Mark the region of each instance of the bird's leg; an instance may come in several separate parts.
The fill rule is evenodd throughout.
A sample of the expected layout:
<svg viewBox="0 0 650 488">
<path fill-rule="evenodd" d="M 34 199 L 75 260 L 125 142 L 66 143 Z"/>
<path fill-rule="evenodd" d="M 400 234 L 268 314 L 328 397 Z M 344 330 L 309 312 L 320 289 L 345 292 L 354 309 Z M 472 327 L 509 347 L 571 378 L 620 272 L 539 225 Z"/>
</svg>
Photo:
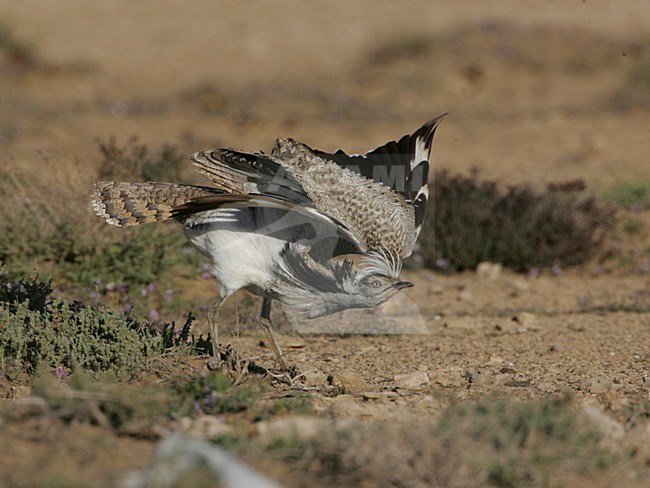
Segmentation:
<svg viewBox="0 0 650 488">
<path fill-rule="evenodd" d="M 217 299 L 208 314 L 208 320 L 213 351 L 213 357 L 218 360 L 220 360 L 219 347 L 218 323 L 219 321 L 219 313 L 221 306 L 224 301 L 224 298 L 220 296 Z"/>
<path fill-rule="evenodd" d="M 260 324 L 264 329 L 270 342 L 279 363 L 281 370 L 286 371 L 288 367 L 275 337 L 270 316 L 272 299 L 266 296 L 263 298 L 260 319 Z"/>
</svg>

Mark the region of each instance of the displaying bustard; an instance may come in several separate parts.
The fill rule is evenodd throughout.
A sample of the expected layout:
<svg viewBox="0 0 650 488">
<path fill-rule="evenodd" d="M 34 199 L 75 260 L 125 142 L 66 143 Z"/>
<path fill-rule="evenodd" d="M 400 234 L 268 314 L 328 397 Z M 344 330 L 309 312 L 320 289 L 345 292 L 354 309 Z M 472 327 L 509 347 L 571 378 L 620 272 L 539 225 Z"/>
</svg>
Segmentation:
<svg viewBox="0 0 650 488">
<path fill-rule="evenodd" d="M 225 299 L 242 287 L 262 298 L 260 322 L 267 334 L 282 369 L 287 366 L 273 333 L 270 315 L 273 298 L 310 319 L 347 309 L 378 306 L 412 283 L 399 281 L 402 259 L 410 256 L 423 223 L 428 195 L 427 183 L 432 140 L 442 115 L 427 122 L 415 132 L 362 155 L 348 155 L 340 150 L 334 153 L 319 151 L 292 139 L 277 138 L 272 154 L 250 153 L 221 148 L 195 153 L 191 158 L 196 171 L 212 180 L 214 186 L 196 186 L 171 183 L 131 183 L 102 181 L 95 184 L 92 203 L 97 214 L 115 226 L 130 226 L 170 219 L 180 221 L 190 241 L 213 262 L 220 293 L 209 315 L 209 320 L 214 354 L 219 357 L 218 326 L 219 310 Z M 347 259 L 351 255 L 358 255 L 356 260 Z"/>
</svg>

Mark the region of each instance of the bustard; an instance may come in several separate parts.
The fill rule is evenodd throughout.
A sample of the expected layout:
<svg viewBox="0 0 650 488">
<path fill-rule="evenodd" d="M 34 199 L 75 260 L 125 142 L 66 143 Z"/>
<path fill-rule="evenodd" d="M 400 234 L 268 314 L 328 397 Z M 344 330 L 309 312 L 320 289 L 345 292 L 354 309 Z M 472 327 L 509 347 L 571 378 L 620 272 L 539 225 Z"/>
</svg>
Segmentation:
<svg viewBox="0 0 650 488">
<path fill-rule="evenodd" d="M 270 315 L 272 299 L 276 299 L 306 317 L 315 318 L 346 309 L 378 306 L 412 283 L 399 281 L 402 259 L 410 256 L 423 223 L 428 194 L 427 182 L 432 141 L 436 129 L 444 115 L 430 120 L 415 132 L 362 155 L 347 155 L 341 150 L 331 153 L 315 150 L 293 139 L 278 138 L 270 155 L 221 148 L 196 153 L 190 158 L 197 172 L 208 177 L 216 186 L 195 186 L 170 183 L 131 183 L 104 181 L 95 183 L 92 201 L 95 212 L 113 226 L 130 226 L 170 219 L 180 221 L 190 241 L 213 262 L 220 294 L 208 316 L 214 355 L 219 357 L 218 330 L 219 309 L 228 296 L 242 288 L 262 297 L 260 322 L 268 336 L 281 368 L 288 369 L 273 333 Z M 347 258 L 357 254 L 356 263 Z"/>
</svg>

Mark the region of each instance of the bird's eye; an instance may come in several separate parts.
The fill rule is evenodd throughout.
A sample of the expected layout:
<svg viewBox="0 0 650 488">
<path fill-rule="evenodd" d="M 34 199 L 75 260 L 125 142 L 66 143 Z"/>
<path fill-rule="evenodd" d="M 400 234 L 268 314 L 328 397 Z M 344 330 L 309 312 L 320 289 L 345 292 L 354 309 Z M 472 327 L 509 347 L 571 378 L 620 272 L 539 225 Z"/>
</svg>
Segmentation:
<svg viewBox="0 0 650 488">
<path fill-rule="evenodd" d="M 376 280 L 372 282 L 372 286 L 375 288 L 380 288 L 381 286 L 381 281 L 377 280 Z"/>
</svg>

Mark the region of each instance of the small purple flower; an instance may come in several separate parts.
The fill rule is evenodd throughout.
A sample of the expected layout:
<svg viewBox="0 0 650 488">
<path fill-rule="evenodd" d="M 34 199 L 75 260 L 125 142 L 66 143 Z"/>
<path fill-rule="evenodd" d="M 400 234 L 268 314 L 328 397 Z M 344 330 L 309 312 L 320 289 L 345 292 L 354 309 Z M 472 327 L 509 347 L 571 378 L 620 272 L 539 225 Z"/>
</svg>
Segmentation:
<svg viewBox="0 0 650 488">
<path fill-rule="evenodd" d="M 647 259 L 643 261 L 639 267 L 639 272 L 643 274 L 648 273 L 650 273 L 650 259 Z"/>
<path fill-rule="evenodd" d="M 201 278 L 206 279 L 211 279 L 212 277 L 211 273 L 205 272 L 201 274 Z"/>
<path fill-rule="evenodd" d="M 438 268 L 443 270 L 448 268 L 449 264 L 449 260 L 445 258 L 440 258 L 436 260 L 435 265 Z"/>
<path fill-rule="evenodd" d="M 127 302 L 121 306 L 121 310 L 124 312 L 128 312 L 132 310 L 133 309 L 133 305 L 131 303 Z"/>
<path fill-rule="evenodd" d="M 629 205 L 628 208 L 630 210 L 633 212 L 638 213 L 642 211 L 643 209 L 643 208 L 640 204 L 636 203 Z"/>
<path fill-rule="evenodd" d="M 59 379 L 64 380 L 68 379 L 70 375 L 70 373 L 65 367 L 61 366 L 60 366 L 55 369 L 55 374 Z"/>
<path fill-rule="evenodd" d="M 213 390 L 209 392 L 211 393 L 206 394 L 203 400 L 203 404 L 208 407 L 210 407 L 214 406 L 217 402 L 219 398 L 219 393 L 215 390 Z"/>
<path fill-rule="evenodd" d="M 173 329 L 174 336 L 175 335 L 180 335 L 183 330 L 183 328 L 181 327 L 177 327 Z"/>
<path fill-rule="evenodd" d="M 195 400 L 195 401 L 192 402 L 193 409 L 194 409 L 196 413 L 201 414 L 203 413 L 203 410 L 199 402 Z"/>
<path fill-rule="evenodd" d="M 154 282 L 150 282 L 152 283 L 147 284 L 146 288 L 149 293 L 154 293 L 157 291 L 158 287 L 158 285 Z"/>
<path fill-rule="evenodd" d="M 117 286 L 115 282 L 112 281 L 106 284 L 106 290 L 109 291 L 115 291 L 117 288 Z"/>
<path fill-rule="evenodd" d="M 171 302 L 174 298 L 174 294 L 173 290 L 169 289 L 168 289 L 164 291 L 163 298 L 165 302 Z"/>
<path fill-rule="evenodd" d="M 99 299 L 99 293 L 96 291 L 91 291 L 90 294 L 89 293 L 91 299 Z"/>
<path fill-rule="evenodd" d="M 91 278 L 91 283 L 96 286 L 100 286 L 102 283 L 102 282 L 101 278 L 96 277 L 92 277 L 94 278 Z"/>
<path fill-rule="evenodd" d="M 560 262 L 556 260 L 551 267 L 551 272 L 556 276 L 561 276 L 562 274 L 562 270 Z"/>
<path fill-rule="evenodd" d="M 128 284 L 124 283 L 121 283 L 119 286 L 119 291 L 123 293 L 127 291 L 128 289 Z"/>
<path fill-rule="evenodd" d="M 207 305 L 204 304 L 199 306 L 199 310 L 202 312 L 207 312 L 211 307 Z"/>
<path fill-rule="evenodd" d="M 160 319 L 160 315 L 158 311 L 155 309 L 151 309 L 149 312 L 149 318 L 152 320 L 156 321 Z"/>
</svg>

